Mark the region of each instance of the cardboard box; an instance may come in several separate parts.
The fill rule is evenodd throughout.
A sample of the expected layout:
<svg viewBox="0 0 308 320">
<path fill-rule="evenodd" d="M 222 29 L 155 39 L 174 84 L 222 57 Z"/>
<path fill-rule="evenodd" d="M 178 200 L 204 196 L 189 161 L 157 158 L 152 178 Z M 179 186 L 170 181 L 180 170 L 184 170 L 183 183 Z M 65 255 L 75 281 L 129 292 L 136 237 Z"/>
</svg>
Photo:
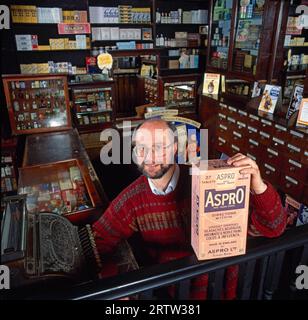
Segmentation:
<svg viewBox="0 0 308 320">
<path fill-rule="evenodd" d="M 192 190 L 191 243 L 196 255 L 199 260 L 202 260 L 235 256 L 245 254 L 246 250 L 247 229 L 249 209 L 250 181 L 250 175 L 247 174 L 243 175 L 238 172 L 244 167 L 236 167 L 228 165 L 226 160 L 208 160 L 192 166 Z"/>
</svg>

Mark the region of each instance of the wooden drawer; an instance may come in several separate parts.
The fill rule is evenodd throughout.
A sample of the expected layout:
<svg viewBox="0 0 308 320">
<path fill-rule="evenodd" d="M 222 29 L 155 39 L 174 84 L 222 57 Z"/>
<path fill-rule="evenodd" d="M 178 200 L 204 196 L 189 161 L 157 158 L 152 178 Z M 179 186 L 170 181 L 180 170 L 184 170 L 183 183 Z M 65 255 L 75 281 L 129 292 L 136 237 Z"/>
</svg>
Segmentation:
<svg viewBox="0 0 308 320">
<path fill-rule="evenodd" d="M 244 149 L 239 143 L 231 142 L 230 147 L 230 155 L 232 156 L 238 153 L 244 153 L 245 151 Z"/>
<path fill-rule="evenodd" d="M 287 127 L 284 126 L 279 124 L 275 124 L 273 128 L 272 135 L 278 137 L 283 140 L 286 141 L 288 141 L 289 137 L 289 133 L 288 132 Z"/>
<path fill-rule="evenodd" d="M 275 149 L 267 146 L 265 156 L 265 161 L 269 163 L 270 164 L 274 165 L 278 167 L 281 166 L 282 160 L 283 162 L 283 157 L 281 153 Z"/>
<path fill-rule="evenodd" d="M 279 136 L 275 135 L 273 135 L 271 140 L 270 147 L 274 149 L 283 154 L 285 154 L 287 150 L 287 140 L 283 139 L 285 138 L 280 138 Z"/>
<path fill-rule="evenodd" d="M 248 141 L 245 135 L 245 134 L 244 130 L 241 130 L 236 129 L 232 130 L 232 137 L 231 139 L 232 143 L 233 143 L 241 148 L 241 150 L 242 150 L 246 151 L 248 146 Z"/>
<path fill-rule="evenodd" d="M 255 115 L 249 114 L 248 117 L 248 124 L 254 126 L 259 129 L 260 119 L 259 117 Z"/>
<path fill-rule="evenodd" d="M 239 121 L 241 121 L 245 123 L 248 123 L 248 113 L 245 111 L 239 109 L 236 115 L 235 114 L 235 118 Z"/>
<path fill-rule="evenodd" d="M 293 141 L 286 143 L 286 153 L 287 153 L 286 157 L 288 157 L 294 159 L 298 161 L 301 161 L 302 154 L 304 153 L 304 148 L 302 145 L 293 143 Z"/>
<path fill-rule="evenodd" d="M 219 106 L 219 110 L 220 112 L 226 114 L 224 115 L 229 115 L 228 110 L 228 106 L 226 104 L 220 103 Z"/>
<path fill-rule="evenodd" d="M 247 152 L 251 153 L 251 154 L 255 155 L 259 158 L 260 158 L 264 157 L 266 149 L 267 148 L 263 145 L 257 140 L 250 138 L 248 138 L 247 147 Z"/>
<path fill-rule="evenodd" d="M 231 131 L 229 130 L 228 125 L 227 123 L 223 121 L 224 122 L 219 123 L 217 126 L 216 131 L 216 135 L 217 137 L 220 136 L 228 140 L 230 140 L 231 135 Z"/>
<path fill-rule="evenodd" d="M 224 138 L 225 137 L 218 136 L 215 142 L 215 149 L 220 152 L 222 152 L 228 155 L 229 156 L 231 155 L 230 144 L 231 143 Z"/>
<path fill-rule="evenodd" d="M 262 129 L 262 131 L 268 133 L 266 134 L 272 135 L 274 130 L 273 131 L 274 125 L 274 123 L 273 122 L 266 119 L 261 119 L 260 122 L 259 127 L 261 132 Z"/>
<path fill-rule="evenodd" d="M 228 106 L 228 115 L 236 118 L 237 116 L 238 110 L 235 108 L 231 106 Z"/>
<path fill-rule="evenodd" d="M 307 137 L 305 140 L 305 135 L 301 132 L 295 131 L 297 130 L 290 129 L 288 137 L 288 141 L 296 146 L 303 146 L 307 145 Z"/>
<path fill-rule="evenodd" d="M 247 124 L 247 137 L 255 140 L 259 140 L 259 133 L 258 133 L 259 131 L 257 126 L 252 124 Z"/>
<path fill-rule="evenodd" d="M 281 175 L 280 182 L 280 188 L 286 193 L 292 196 L 297 200 L 300 200 L 302 196 L 304 187 L 304 184 L 297 179 L 286 174 L 282 173 Z"/>
<path fill-rule="evenodd" d="M 269 132 L 268 134 L 268 132 L 261 129 L 259 131 L 259 142 L 264 145 L 267 146 L 271 145 L 271 136 Z"/>
<path fill-rule="evenodd" d="M 258 164 L 263 179 L 268 181 L 274 185 L 278 185 L 280 180 L 280 172 L 279 167 L 272 164 L 270 164 L 266 162 L 263 162 Z"/>
<path fill-rule="evenodd" d="M 284 173 L 290 176 L 295 178 L 304 183 L 307 182 L 308 178 L 308 167 L 297 161 L 290 158 L 286 158 L 284 162 L 283 169 Z"/>
<path fill-rule="evenodd" d="M 237 124 L 236 123 L 237 121 L 235 117 L 233 116 L 227 116 L 227 121 L 228 127 L 231 131 L 232 130 L 237 128 Z"/>
</svg>

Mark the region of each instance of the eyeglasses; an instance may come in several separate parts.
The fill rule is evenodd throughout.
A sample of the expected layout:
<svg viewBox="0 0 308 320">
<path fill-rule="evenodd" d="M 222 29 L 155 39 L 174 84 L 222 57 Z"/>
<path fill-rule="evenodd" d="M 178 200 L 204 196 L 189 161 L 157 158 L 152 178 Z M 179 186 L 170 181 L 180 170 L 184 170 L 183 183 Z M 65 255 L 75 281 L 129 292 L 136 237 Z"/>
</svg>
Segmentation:
<svg viewBox="0 0 308 320">
<path fill-rule="evenodd" d="M 134 152 L 136 156 L 144 158 L 146 158 L 149 152 L 150 148 L 144 145 L 136 145 L 133 149 Z M 165 146 L 162 144 L 157 144 L 152 146 L 152 153 L 154 150 L 154 154 L 158 156 L 163 156 L 168 148 L 172 145 L 174 144 L 172 143 L 170 144 Z"/>
</svg>

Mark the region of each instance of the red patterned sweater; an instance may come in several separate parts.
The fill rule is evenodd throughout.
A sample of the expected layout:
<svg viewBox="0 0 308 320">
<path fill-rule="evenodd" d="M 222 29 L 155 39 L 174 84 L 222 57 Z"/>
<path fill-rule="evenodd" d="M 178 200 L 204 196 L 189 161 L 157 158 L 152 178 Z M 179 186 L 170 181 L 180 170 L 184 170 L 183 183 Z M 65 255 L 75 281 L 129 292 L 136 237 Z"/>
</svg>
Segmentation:
<svg viewBox="0 0 308 320">
<path fill-rule="evenodd" d="M 138 231 L 147 245 L 149 255 L 158 263 L 162 263 L 189 255 L 193 253 L 190 243 L 190 222 L 191 200 L 190 178 L 187 166 L 181 166 L 180 177 L 176 189 L 167 195 L 156 195 L 152 193 L 146 177 L 141 176 L 118 195 L 112 202 L 101 218 L 92 225 L 97 246 L 101 254 L 111 252 L 120 240 L 128 238 Z M 250 196 L 250 204 L 249 235 L 261 235 L 267 237 L 277 237 L 285 230 L 286 222 L 286 214 L 282 206 L 279 195 L 268 182 L 265 193 Z M 232 299 L 236 297 L 236 292 L 238 273 L 238 266 L 233 266 L 228 268 L 226 273 L 224 299 Z M 208 276 L 204 275 L 192 280 L 191 289 L 191 299 L 205 299 L 207 295 Z"/>
</svg>

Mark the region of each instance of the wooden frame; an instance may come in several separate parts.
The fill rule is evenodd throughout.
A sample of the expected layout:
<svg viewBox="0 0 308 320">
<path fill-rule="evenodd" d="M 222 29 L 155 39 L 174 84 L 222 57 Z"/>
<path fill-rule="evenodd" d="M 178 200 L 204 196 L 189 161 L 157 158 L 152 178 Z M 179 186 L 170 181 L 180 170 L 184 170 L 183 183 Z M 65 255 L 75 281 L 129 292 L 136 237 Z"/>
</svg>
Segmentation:
<svg viewBox="0 0 308 320">
<path fill-rule="evenodd" d="M 107 127 L 111 127 L 115 120 L 116 110 L 116 106 L 117 104 L 115 94 L 115 85 L 113 80 L 111 81 L 100 81 L 84 83 L 79 83 L 69 84 L 69 88 L 71 93 L 72 109 L 73 109 L 72 113 L 72 117 L 76 127 L 78 131 L 83 133 L 87 132 L 91 132 L 100 131 Z M 112 105 L 111 103 L 112 112 L 108 112 L 111 116 L 111 120 L 102 123 L 83 125 L 78 124 L 77 116 L 75 110 L 74 90 L 92 89 L 99 88 L 106 88 L 109 87 L 111 88 Z"/>
<path fill-rule="evenodd" d="M 67 130 L 72 127 L 71 122 L 71 117 L 70 113 L 69 100 L 67 79 L 67 75 L 44 75 L 40 74 L 36 75 L 20 75 L 3 75 L 3 81 L 4 89 L 6 100 L 12 132 L 13 135 L 27 134 Z M 15 111 L 13 107 L 13 103 L 11 97 L 11 90 L 8 84 L 13 81 L 38 81 L 59 80 L 60 78 L 63 82 L 64 86 L 63 85 L 65 103 L 66 117 L 66 123 L 67 124 L 55 127 L 50 127 L 26 129 L 18 130 L 16 124 L 15 115 Z M 35 90 L 33 87 L 31 90 Z"/>
<path fill-rule="evenodd" d="M 49 163 L 47 163 L 29 166 L 24 166 L 21 168 L 19 168 L 19 179 L 18 186 L 24 186 L 24 182 L 21 181 L 24 179 L 25 172 L 35 176 L 34 171 L 40 171 L 44 172 L 44 170 L 50 168 L 54 168 L 55 172 L 59 168 L 64 168 L 71 163 L 77 165 L 80 171 L 83 180 L 87 190 L 87 192 L 93 207 L 77 211 L 70 212 L 63 215 L 67 218 L 72 222 L 77 223 L 84 221 L 89 218 L 93 214 L 97 214 L 102 212 L 103 207 L 103 203 L 95 187 L 92 182 L 90 174 L 84 162 L 80 159 L 69 159 L 65 160 Z"/>
</svg>

